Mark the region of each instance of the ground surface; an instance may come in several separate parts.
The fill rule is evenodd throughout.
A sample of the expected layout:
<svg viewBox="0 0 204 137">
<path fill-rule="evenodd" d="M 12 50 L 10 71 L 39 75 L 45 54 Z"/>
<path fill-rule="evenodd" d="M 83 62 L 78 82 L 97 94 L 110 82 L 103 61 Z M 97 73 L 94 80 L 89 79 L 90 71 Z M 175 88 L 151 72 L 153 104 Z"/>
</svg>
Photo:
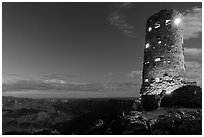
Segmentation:
<svg viewBox="0 0 204 137">
<path fill-rule="evenodd" d="M 202 128 L 202 110 L 197 108 L 193 109 L 183 108 L 161 108 L 157 110 L 151 111 L 136 111 L 134 107 L 135 98 L 106 99 L 38 99 L 32 99 L 8 97 L 3 97 L 2 126 L 2 130 L 3 134 L 75 134 L 98 134 L 102 135 L 115 134 L 113 135 L 120 134 L 183 134 L 201 134 Z"/>
</svg>

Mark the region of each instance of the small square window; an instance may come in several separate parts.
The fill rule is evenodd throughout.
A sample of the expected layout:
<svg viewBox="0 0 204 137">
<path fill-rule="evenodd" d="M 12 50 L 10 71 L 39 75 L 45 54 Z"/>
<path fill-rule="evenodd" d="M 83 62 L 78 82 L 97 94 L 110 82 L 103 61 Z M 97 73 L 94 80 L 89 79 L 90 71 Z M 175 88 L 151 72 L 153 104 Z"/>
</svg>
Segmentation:
<svg viewBox="0 0 204 137">
<path fill-rule="evenodd" d="M 162 60 L 160 58 L 157 58 L 156 57 L 155 62 Z"/>
<path fill-rule="evenodd" d="M 160 81 L 160 78 L 155 78 L 155 81 L 158 82 Z"/>
<path fill-rule="evenodd" d="M 171 24 L 170 23 L 170 20 L 166 20 L 165 23 L 167 25 Z"/>
</svg>

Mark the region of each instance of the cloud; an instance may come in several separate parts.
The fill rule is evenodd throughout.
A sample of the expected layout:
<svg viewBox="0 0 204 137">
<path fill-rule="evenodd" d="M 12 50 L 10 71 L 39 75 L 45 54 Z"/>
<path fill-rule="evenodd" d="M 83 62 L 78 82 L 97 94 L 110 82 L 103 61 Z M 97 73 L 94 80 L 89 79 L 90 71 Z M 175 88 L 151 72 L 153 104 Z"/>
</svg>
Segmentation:
<svg viewBox="0 0 204 137">
<path fill-rule="evenodd" d="M 126 81 L 126 82 L 124 81 L 122 82 L 114 82 L 104 83 L 103 85 L 104 91 L 112 92 L 113 91 L 117 93 L 118 91 L 118 93 L 122 91 L 122 92 L 127 93 L 129 91 L 135 91 L 135 95 L 140 87 L 140 84 L 139 84 L 135 82 Z"/>
<path fill-rule="evenodd" d="M 185 55 L 190 56 L 201 57 L 202 55 L 202 49 L 200 48 L 184 48 L 184 53 Z"/>
<path fill-rule="evenodd" d="M 185 64 L 186 64 L 186 68 L 189 69 L 200 69 L 202 67 L 200 63 L 195 61 L 186 61 Z"/>
<path fill-rule="evenodd" d="M 66 73 L 60 74 L 62 73 L 58 74 L 60 73 L 56 74 L 53 74 L 42 76 L 42 78 L 49 79 L 65 79 L 69 78 L 73 79 L 76 78 L 80 78 L 80 79 L 84 77 L 83 75 L 69 74 L 64 74 Z"/>
<path fill-rule="evenodd" d="M 184 52 L 185 60 L 193 59 L 198 60 L 202 60 L 202 49 L 200 48 L 184 48 Z"/>
<path fill-rule="evenodd" d="M 122 3 L 117 3 L 116 6 L 117 7 L 120 9 L 128 9 L 132 7 L 132 3 L 130 2 L 124 2 Z"/>
<path fill-rule="evenodd" d="M 20 74 L 10 73 L 2 72 L 3 75 L 12 76 L 16 77 L 20 77 L 21 75 Z"/>
<path fill-rule="evenodd" d="M 17 80 L 19 81 L 11 82 L 3 83 L 2 85 L 2 89 L 3 93 L 5 91 L 17 91 L 28 90 L 26 91 L 33 90 L 47 90 L 51 89 L 51 87 L 45 84 L 41 83 L 37 81 L 31 80 L 33 81 L 29 80 Z"/>
<path fill-rule="evenodd" d="M 44 80 L 44 83 L 51 83 L 62 84 L 66 84 L 67 82 L 63 80 L 54 79 L 50 79 L 48 80 Z"/>
<path fill-rule="evenodd" d="M 202 86 L 202 61 L 201 63 L 202 59 L 202 49 L 200 48 L 184 48 L 185 65 L 186 67 L 186 75 L 187 79 L 189 79 L 191 81 L 196 81 L 198 85 Z"/>
<path fill-rule="evenodd" d="M 186 77 L 191 80 L 193 81 L 197 81 L 198 85 L 202 85 L 202 64 L 196 61 L 187 61 L 185 62 L 186 70 Z"/>
<path fill-rule="evenodd" d="M 142 73 L 142 71 L 140 70 L 135 70 L 131 71 L 128 75 L 128 77 L 134 78 L 137 77 L 141 77 Z"/>
<path fill-rule="evenodd" d="M 18 80 L 14 82 L 11 82 L 3 83 L 2 87 L 3 91 L 27 91 L 38 90 L 42 91 L 46 90 L 66 91 L 96 91 L 96 92 L 101 90 L 101 87 L 96 84 L 85 83 L 73 82 L 67 82 L 62 80 L 52 79 L 50 80 Z"/>
<path fill-rule="evenodd" d="M 7 82 L 2 84 L 2 85 L 3 92 L 7 92 L 12 91 L 12 92 L 25 91 L 29 93 L 29 92 L 36 91 L 46 92 L 49 91 L 51 92 L 56 91 L 64 91 L 68 92 L 66 93 L 75 91 L 78 92 L 102 92 L 113 91 L 129 89 L 135 88 L 137 85 L 136 83 L 130 82 L 118 82 L 100 83 L 87 83 L 73 82 L 69 82 L 56 79 L 53 79 L 49 80 L 20 80 L 13 82 Z"/>
<path fill-rule="evenodd" d="M 191 9 L 186 11 L 187 12 L 183 13 L 183 33 L 184 39 L 197 38 L 199 37 L 201 32 L 202 32 L 202 8 L 195 7 Z"/>
<path fill-rule="evenodd" d="M 44 80 L 53 80 L 53 81 L 57 80 L 61 80 L 62 83 L 62 80 L 69 83 L 84 83 L 96 81 L 95 78 L 95 76 L 91 77 L 90 75 L 86 74 L 80 75 L 82 74 L 75 74 L 59 73 L 54 73 L 56 74 L 52 74 L 41 76 L 40 78 Z"/>
<path fill-rule="evenodd" d="M 121 31 L 125 34 L 129 36 L 135 37 L 133 33 L 134 27 L 134 26 L 128 23 L 127 20 L 127 10 L 131 8 L 132 7 L 132 3 L 125 2 L 123 3 L 119 3 L 115 4 L 115 8 L 116 8 L 109 16 L 108 20 L 111 25 L 115 26 Z"/>
</svg>

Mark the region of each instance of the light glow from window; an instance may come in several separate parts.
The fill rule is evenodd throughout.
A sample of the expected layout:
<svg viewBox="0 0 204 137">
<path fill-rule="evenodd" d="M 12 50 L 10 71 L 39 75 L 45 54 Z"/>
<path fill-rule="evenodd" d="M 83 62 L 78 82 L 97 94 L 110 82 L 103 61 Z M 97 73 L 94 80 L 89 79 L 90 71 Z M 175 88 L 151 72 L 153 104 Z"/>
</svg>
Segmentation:
<svg viewBox="0 0 204 137">
<path fill-rule="evenodd" d="M 167 89 L 166 94 L 171 94 L 172 92 L 173 91 L 168 91 Z"/>
<path fill-rule="evenodd" d="M 149 48 L 150 46 L 150 44 L 148 42 L 146 45 L 146 48 Z"/>
<path fill-rule="evenodd" d="M 152 29 L 152 27 L 149 27 L 148 30 L 149 33 Z"/>
<path fill-rule="evenodd" d="M 158 82 L 161 80 L 158 78 L 156 78 L 155 81 Z"/>
<path fill-rule="evenodd" d="M 160 61 L 160 58 L 156 58 L 155 61 L 155 62 Z"/>
<path fill-rule="evenodd" d="M 145 79 L 145 82 L 148 82 L 148 79 Z"/>
<path fill-rule="evenodd" d="M 174 23 L 175 25 L 179 25 L 181 23 L 181 19 L 182 18 L 178 17 L 174 19 Z"/>
</svg>

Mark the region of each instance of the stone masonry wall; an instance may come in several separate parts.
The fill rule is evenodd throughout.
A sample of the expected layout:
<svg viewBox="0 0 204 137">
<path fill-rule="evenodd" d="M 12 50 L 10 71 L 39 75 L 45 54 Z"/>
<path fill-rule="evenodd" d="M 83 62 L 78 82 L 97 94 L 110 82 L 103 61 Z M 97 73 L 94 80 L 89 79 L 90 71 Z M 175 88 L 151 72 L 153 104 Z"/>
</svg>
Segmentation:
<svg viewBox="0 0 204 137">
<path fill-rule="evenodd" d="M 143 73 L 143 77 L 142 86 L 140 92 L 141 95 L 158 95 L 165 91 L 166 93 L 170 93 L 176 89 L 182 86 L 185 79 L 184 74 L 185 76 L 185 68 L 183 50 L 183 40 L 181 23 L 182 17 L 180 13 L 174 10 L 164 9 L 149 18 L 146 23 L 146 27 L 145 48 L 144 52 Z"/>
</svg>

